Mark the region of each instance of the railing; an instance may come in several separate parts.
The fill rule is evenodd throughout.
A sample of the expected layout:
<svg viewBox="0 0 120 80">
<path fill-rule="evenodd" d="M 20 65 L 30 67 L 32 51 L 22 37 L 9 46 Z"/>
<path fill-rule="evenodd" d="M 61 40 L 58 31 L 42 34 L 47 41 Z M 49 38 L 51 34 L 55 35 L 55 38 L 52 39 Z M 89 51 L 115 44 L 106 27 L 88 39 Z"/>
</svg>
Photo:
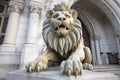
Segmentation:
<svg viewBox="0 0 120 80">
<path fill-rule="evenodd" d="M 119 64 L 120 57 L 119 59 L 118 57 L 118 53 L 114 54 L 113 54 L 109 52 L 110 53 L 106 53 L 108 54 L 109 63 L 112 64 Z"/>
</svg>

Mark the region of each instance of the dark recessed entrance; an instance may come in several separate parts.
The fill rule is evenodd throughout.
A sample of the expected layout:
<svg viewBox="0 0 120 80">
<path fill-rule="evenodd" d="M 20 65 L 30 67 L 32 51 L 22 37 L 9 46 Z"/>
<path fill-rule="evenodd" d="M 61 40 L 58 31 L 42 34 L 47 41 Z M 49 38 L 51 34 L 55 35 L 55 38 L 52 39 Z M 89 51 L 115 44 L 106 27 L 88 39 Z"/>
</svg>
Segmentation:
<svg viewBox="0 0 120 80">
<path fill-rule="evenodd" d="M 90 35 L 85 25 L 84 25 L 81 21 L 82 25 L 83 37 L 85 46 L 89 47 L 91 49 L 90 39 Z"/>
</svg>

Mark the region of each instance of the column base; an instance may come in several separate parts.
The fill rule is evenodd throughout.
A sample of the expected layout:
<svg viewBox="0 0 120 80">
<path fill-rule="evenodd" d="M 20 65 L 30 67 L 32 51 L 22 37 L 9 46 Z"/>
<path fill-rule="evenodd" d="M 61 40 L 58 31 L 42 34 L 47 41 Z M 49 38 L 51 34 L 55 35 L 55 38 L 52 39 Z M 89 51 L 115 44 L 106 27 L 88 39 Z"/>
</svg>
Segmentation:
<svg viewBox="0 0 120 80">
<path fill-rule="evenodd" d="M 108 65 L 109 63 L 108 57 L 106 53 L 104 51 L 101 55 L 102 63 L 102 65 Z"/>
<path fill-rule="evenodd" d="M 25 68 L 25 65 L 30 62 L 35 60 L 38 56 L 38 46 L 33 44 L 25 44 L 22 50 L 21 57 L 20 68 Z"/>
<path fill-rule="evenodd" d="M 26 70 L 18 70 L 11 72 L 8 73 L 7 78 L 6 80 L 118 80 L 118 77 L 112 73 L 98 72 L 94 72 L 86 70 L 83 70 L 83 74 L 80 76 L 70 76 L 70 77 L 64 74 L 61 74 L 60 70 L 57 68 L 58 69 L 53 68 L 50 72 L 49 70 L 43 71 L 39 73 L 34 72 L 29 74 L 30 73 L 26 73 Z"/>
<path fill-rule="evenodd" d="M 16 45 L 10 44 L 2 44 L 0 47 L 0 51 L 3 52 L 15 52 L 16 50 Z"/>
</svg>

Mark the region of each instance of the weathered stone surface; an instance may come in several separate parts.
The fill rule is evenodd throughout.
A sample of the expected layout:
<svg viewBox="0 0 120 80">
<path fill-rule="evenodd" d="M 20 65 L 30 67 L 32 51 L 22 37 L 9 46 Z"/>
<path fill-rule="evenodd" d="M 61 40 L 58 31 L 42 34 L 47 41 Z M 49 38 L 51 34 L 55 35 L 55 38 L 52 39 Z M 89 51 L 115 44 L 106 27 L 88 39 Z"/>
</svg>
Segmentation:
<svg viewBox="0 0 120 80">
<path fill-rule="evenodd" d="M 7 76 L 7 80 L 118 80 L 118 77 L 111 73 L 99 72 L 95 72 L 84 70 L 82 76 L 76 76 L 78 77 L 74 76 L 70 76 L 70 77 L 66 75 L 61 74 L 61 73 L 58 68 L 54 68 L 52 69 L 50 68 L 49 70 L 38 73 L 34 72 L 36 73 L 33 73 L 29 74 L 25 72 L 27 71 L 23 70 L 18 70 L 11 72 L 9 72 Z"/>
</svg>

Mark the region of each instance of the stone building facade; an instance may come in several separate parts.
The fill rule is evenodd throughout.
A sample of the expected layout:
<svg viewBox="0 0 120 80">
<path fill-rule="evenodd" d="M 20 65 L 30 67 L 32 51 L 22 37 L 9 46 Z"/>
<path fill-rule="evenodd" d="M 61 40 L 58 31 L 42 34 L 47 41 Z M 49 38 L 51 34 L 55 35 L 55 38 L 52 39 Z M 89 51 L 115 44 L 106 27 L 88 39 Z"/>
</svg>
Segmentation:
<svg viewBox="0 0 120 80">
<path fill-rule="evenodd" d="M 7 72 L 13 70 L 21 68 L 24 68 L 25 64 L 31 61 L 33 61 L 44 48 L 45 44 L 42 38 L 42 24 L 45 18 L 46 11 L 53 8 L 54 4 L 57 4 L 62 2 L 63 1 L 70 5 L 70 6 L 78 12 L 78 19 L 82 22 L 84 41 L 86 46 L 90 47 L 92 52 L 93 60 L 93 64 L 110 64 L 110 62 L 112 58 L 108 57 L 108 55 L 113 55 L 113 57 L 119 61 L 120 57 L 120 1 L 118 0 L 68 0 L 0 0 L 0 51 L 0 73 L 4 73 L 0 75 L 0 78 L 5 78 Z M 117 54 L 117 56 L 114 55 Z"/>
</svg>

